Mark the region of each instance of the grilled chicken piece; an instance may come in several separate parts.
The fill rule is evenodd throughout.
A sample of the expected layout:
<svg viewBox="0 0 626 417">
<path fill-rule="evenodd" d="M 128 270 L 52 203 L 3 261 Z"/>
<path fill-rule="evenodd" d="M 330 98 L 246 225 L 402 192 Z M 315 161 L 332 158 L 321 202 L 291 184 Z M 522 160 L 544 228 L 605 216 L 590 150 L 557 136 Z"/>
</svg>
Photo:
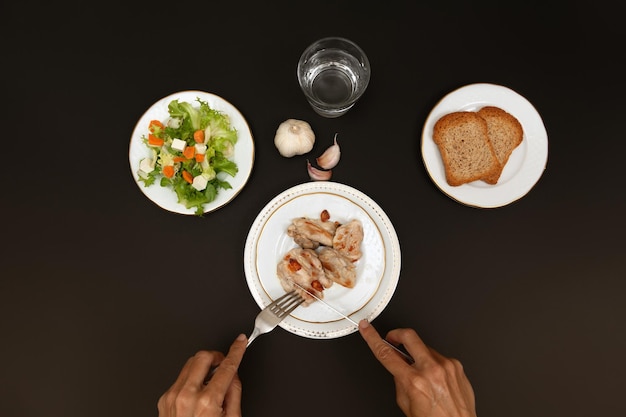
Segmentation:
<svg viewBox="0 0 626 417">
<path fill-rule="evenodd" d="M 333 281 L 326 276 L 321 262 L 317 254 L 314 250 L 305 248 L 294 248 L 285 255 L 278 264 L 277 269 L 277 274 L 280 280 L 281 286 L 288 292 L 295 289 L 305 300 L 304 304 L 308 305 L 316 300 L 311 295 L 293 285 L 294 281 L 301 286 L 314 294 L 320 298 L 323 298 L 323 290 L 332 286 Z"/>
<path fill-rule="evenodd" d="M 336 231 L 331 246 L 351 261 L 354 262 L 358 261 L 362 256 L 361 245 L 364 235 L 362 224 L 359 220 L 355 219 L 336 228 Z"/>
<path fill-rule="evenodd" d="M 324 269 L 326 276 L 336 283 L 348 288 L 353 288 L 356 282 L 356 268 L 354 263 L 334 248 L 323 247 L 318 250 L 318 256 Z"/>
<path fill-rule="evenodd" d="M 328 246 L 332 246 L 333 242 L 333 237 L 335 233 L 337 226 L 336 222 L 321 220 L 324 218 L 323 215 L 321 219 L 313 219 L 304 217 L 293 219 L 291 224 L 287 229 L 288 236 L 292 237 L 297 244 L 303 248 L 314 249 L 318 248 L 321 245 Z"/>
</svg>

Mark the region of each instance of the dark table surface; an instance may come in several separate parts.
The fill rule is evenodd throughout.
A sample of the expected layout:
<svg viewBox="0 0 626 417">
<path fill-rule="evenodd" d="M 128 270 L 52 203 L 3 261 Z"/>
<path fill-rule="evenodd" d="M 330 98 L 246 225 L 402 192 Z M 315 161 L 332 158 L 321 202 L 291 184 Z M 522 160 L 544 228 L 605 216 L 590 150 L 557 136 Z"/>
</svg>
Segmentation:
<svg viewBox="0 0 626 417">
<path fill-rule="evenodd" d="M 172 384 L 186 359 L 200 349 L 226 350 L 238 333 L 249 333 L 259 309 L 247 286 L 243 267 L 244 243 L 254 219 L 268 201 L 290 187 L 308 182 L 305 158 L 322 153 L 337 131 L 341 136 L 342 158 L 331 179 L 362 191 L 382 207 L 397 231 L 403 257 L 396 294 L 373 323 L 382 334 L 396 327 L 414 327 L 430 347 L 461 360 L 475 391 L 479 416 L 579 416 L 626 415 L 623 397 L 626 346 L 625 181 L 624 92 L 625 5 L 607 8 L 600 2 L 571 2 L 561 5 L 537 1 L 422 4 L 386 2 L 371 7 L 363 2 L 317 2 L 307 5 L 195 1 L 166 5 L 102 2 L 78 4 L 13 2 L 2 6 L 4 188 L 1 207 L 4 223 L 0 294 L 1 416 L 156 416 L 156 399 Z M 507 86 L 531 101 L 541 116 L 549 136 L 549 157 L 543 176 L 524 198 L 496 210 L 472 208 L 451 200 L 433 184 L 421 160 L 421 130 L 431 109 L 446 94 L 462 86 L 482 82 Z M 201 218 L 166 212 L 146 198 L 134 182 L 128 162 L 129 139 L 138 119 L 152 103 L 176 91 L 201 90 L 219 95 L 238 107 L 252 128 L 256 159 L 248 184 L 230 204 Z M 251 344 L 240 367 L 244 416 L 400 416 L 392 378 L 373 357 L 358 333 L 331 340 L 308 339 L 278 328 Z M 310 109 L 298 87 L 294 69 L 301 51 L 312 41 L 330 34 L 354 39 L 370 57 L 373 75 L 368 90 L 354 109 L 339 119 L 323 119 Z M 318 138 L 311 154 L 283 159 L 272 143 L 277 126 L 289 117 L 309 121 Z M 203 268 L 191 268 L 180 258 L 184 247 L 199 249 Z"/>
</svg>

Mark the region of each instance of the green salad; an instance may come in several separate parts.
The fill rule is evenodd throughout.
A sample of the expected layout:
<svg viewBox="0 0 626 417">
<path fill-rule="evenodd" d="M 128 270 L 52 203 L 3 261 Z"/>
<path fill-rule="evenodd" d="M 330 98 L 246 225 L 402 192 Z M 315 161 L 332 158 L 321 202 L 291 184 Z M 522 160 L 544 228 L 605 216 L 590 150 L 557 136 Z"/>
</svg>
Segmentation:
<svg viewBox="0 0 626 417">
<path fill-rule="evenodd" d="M 161 187 L 172 188 L 176 194 L 179 202 L 189 209 L 195 209 L 195 214 L 201 217 L 204 213 L 204 204 L 212 202 L 216 197 L 219 190 L 232 188 L 229 182 L 219 179 L 217 174 L 224 173 L 232 177 L 238 173 L 238 167 L 232 159 L 238 136 L 237 130 L 231 125 L 229 116 L 210 107 L 205 101 L 197 98 L 198 106 L 194 107 L 191 103 L 172 100 L 168 106 L 169 118 L 165 121 L 151 120 L 147 127 L 147 134 L 141 136 L 142 140 L 151 152 L 149 156 L 141 160 L 138 169 L 139 180 L 147 187 L 158 181 Z"/>
</svg>

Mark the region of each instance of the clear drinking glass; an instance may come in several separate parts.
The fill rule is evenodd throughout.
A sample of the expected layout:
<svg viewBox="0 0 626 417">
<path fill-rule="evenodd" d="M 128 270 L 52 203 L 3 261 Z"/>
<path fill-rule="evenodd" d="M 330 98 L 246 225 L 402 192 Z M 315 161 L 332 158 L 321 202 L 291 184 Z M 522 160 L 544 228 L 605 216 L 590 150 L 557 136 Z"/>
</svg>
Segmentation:
<svg viewBox="0 0 626 417">
<path fill-rule="evenodd" d="M 297 70 L 298 81 L 303 92 L 313 109 L 322 116 L 329 118 L 339 117 L 344 114 L 352 107 L 365 91 L 369 82 L 371 72 L 369 60 L 363 50 L 355 43 L 347 39 L 339 37 L 327 37 L 316 41 L 306 48 L 299 60 Z"/>
</svg>

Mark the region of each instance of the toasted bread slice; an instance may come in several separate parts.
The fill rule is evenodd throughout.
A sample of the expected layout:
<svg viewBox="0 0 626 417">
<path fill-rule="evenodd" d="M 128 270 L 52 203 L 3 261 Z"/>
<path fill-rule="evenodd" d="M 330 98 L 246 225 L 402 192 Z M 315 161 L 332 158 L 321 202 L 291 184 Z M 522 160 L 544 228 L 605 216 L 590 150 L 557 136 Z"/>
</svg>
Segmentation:
<svg viewBox="0 0 626 417">
<path fill-rule="evenodd" d="M 505 165 L 508 161 L 511 154 L 516 147 L 520 145 L 523 139 L 523 128 L 519 121 L 512 115 L 499 107 L 491 106 L 481 108 L 477 113 L 487 122 L 488 135 L 500 164 L 500 168 L 497 173 L 483 177 L 484 181 L 490 184 L 497 184 Z"/>
<path fill-rule="evenodd" d="M 457 186 L 484 178 L 489 178 L 500 171 L 500 165 L 488 136 L 487 122 L 475 112 L 458 111 L 444 115 L 434 124 L 433 137 L 434 141 L 438 147 L 443 161 L 447 183 L 452 186 Z"/>
</svg>

